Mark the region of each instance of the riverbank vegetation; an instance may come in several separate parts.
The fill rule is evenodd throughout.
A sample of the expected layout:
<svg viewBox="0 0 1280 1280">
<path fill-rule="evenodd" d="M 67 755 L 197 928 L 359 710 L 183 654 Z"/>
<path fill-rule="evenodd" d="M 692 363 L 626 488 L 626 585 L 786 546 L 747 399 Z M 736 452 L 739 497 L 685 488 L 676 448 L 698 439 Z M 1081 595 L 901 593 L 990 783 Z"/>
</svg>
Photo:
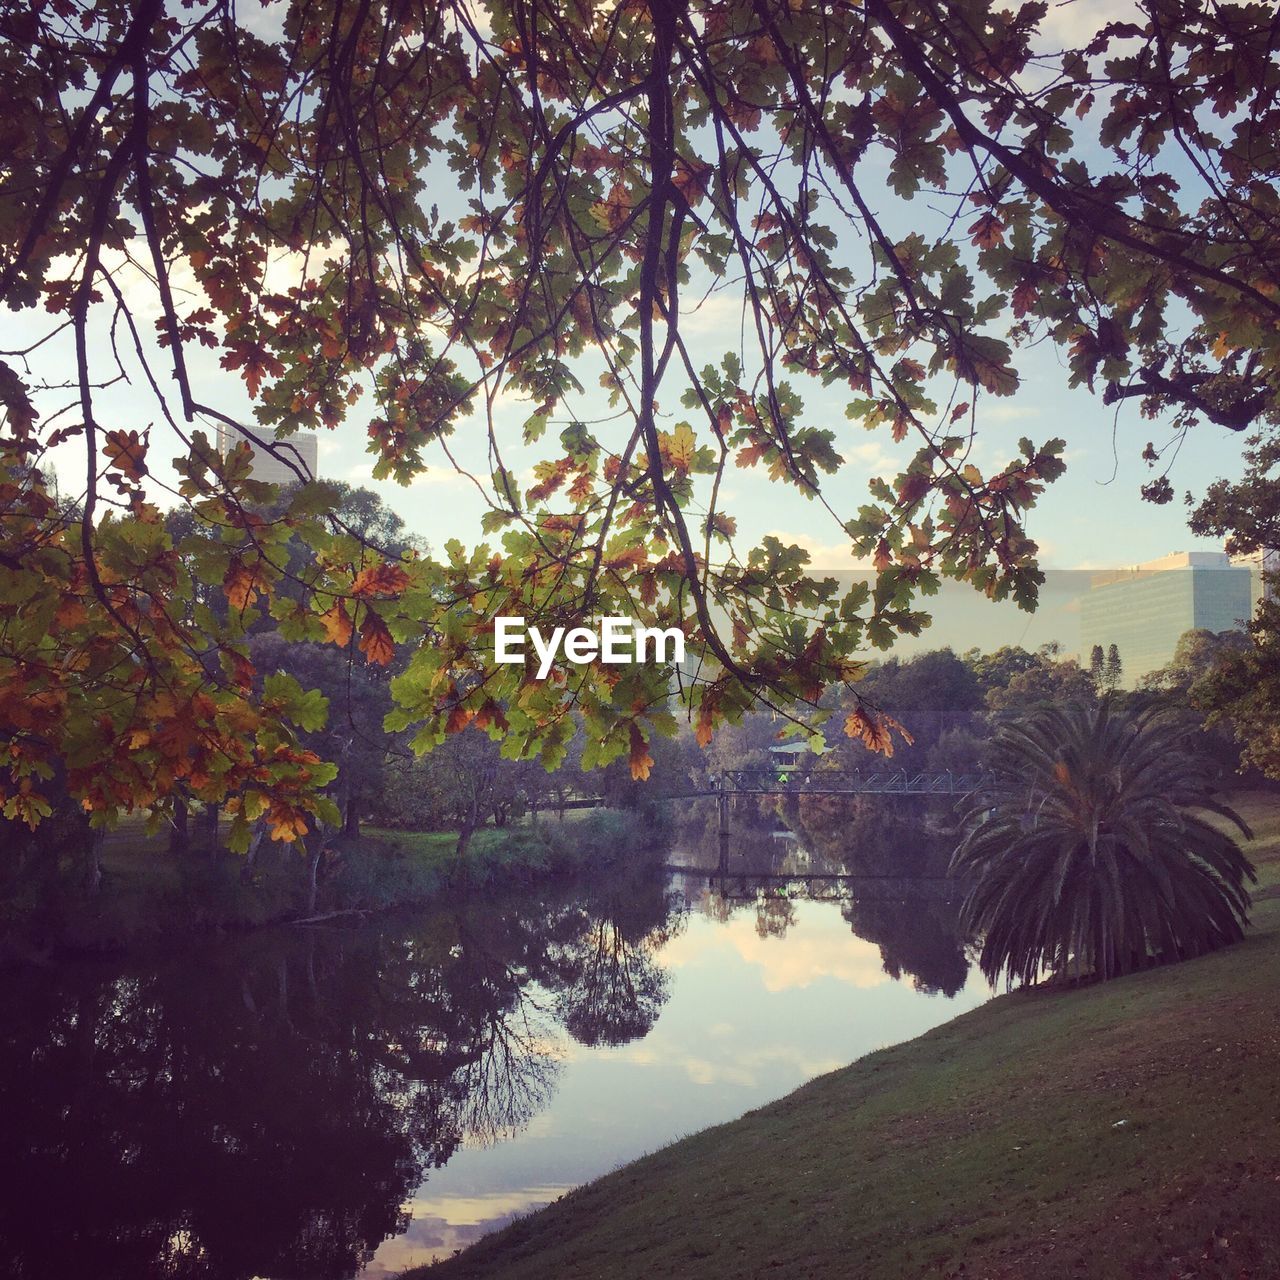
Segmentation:
<svg viewBox="0 0 1280 1280">
<path fill-rule="evenodd" d="M 438 1266 L 408 1273 L 423 1280 L 566 1280 L 603 1274 L 621 1280 L 671 1274 L 686 1280 L 792 1274 L 814 1279 L 911 1280 L 918 1278 L 1164 1280 L 1171 1275 L 1221 1278 L 1280 1273 L 1280 1121 L 1274 1073 L 1280 1030 L 1274 995 L 1280 980 L 1280 810 L 1269 796 L 1249 795 L 1236 801 L 1255 834 L 1246 849 L 1261 873 L 1252 927 L 1243 943 L 1201 958 L 1079 988 L 1033 988 L 1006 995 L 914 1041 L 871 1055 L 733 1123 L 698 1134 L 594 1182 Z"/>
<path fill-rule="evenodd" d="M 170 946 L 193 933 L 243 929 L 290 921 L 359 916 L 431 902 L 449 890 L 487 888 L 563 878 L 586 868 L 641 861 L 663 854 L 670 829 L 663 813 L 642 807 L 627 812 L 602 810 L 481 829 L 460 858 L 453 833 L 370 829 L 357 840 L 340 841 L 327 851 L 314 886 L 304 877 L 305 865 L 292 849 L 267 845 L 251 868 L 240 858 L 214 846 L 177 859 L 139 827 L 108 842 L 100 856 L 101 884 L 91 895 L 85 889 L 78 858 L 47 857 L 10 880 L 0 923 L 0 960 L 46 960 L 52 953 L 131 949 Z"/>
<path fill-rule="evenodd" d="M 985 756 L 987 766 L 968 804 L 964 837 L 951 862 L 951 871 L 969 887 L 964 909 L 966 931 L 981 941 L 979 967 L 991 983 L 1033 984 L 1044 975 L 1109 978 L 1137 969 L 1200 955 L 1241 940 L 1250 901 L 1247 886 L 1256 874 L 1236 842 L 1250 830 L 1237 813 L 1215 797 L 1207 756 L 1190 746 L 1196 727 L 1155 704 L 1137 712 L 1122 707 L 1110 692 L 1100 702 L 1044 706 L 1038 713 L 1001 726 Z M 1208 822 L 1198 811 L 1227 820 L 1234 832 Z"/>
</svg>

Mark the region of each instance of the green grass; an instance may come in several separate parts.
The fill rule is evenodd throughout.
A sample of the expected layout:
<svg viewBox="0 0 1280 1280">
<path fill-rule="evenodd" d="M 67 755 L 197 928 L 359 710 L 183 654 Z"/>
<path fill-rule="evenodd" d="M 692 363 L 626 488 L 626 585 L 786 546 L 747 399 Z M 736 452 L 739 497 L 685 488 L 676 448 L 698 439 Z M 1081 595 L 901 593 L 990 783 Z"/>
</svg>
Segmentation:
<svg viewBox="0 0 1280 1280">
<path fill-rule="evenodd" d="M 1256 833 L 1249 850 L 1259 865 L 1261 890 L 1247 941 L 1215 955 L 1092 987 L 1008 994 L 913 1041 L 872 1055 L 734 1122 L 694 1136 L 596 1181 L 428 1271 L 433 1280 L 607 1277 L 611 1280 L 775 1276 L 873 1280 L 1088 1277 L 1139 1280 L 1280 1276 L 1280 853 L 1280 808 L 1273 797 L 1244 796 L 1236 801 Z"/>
</svg>

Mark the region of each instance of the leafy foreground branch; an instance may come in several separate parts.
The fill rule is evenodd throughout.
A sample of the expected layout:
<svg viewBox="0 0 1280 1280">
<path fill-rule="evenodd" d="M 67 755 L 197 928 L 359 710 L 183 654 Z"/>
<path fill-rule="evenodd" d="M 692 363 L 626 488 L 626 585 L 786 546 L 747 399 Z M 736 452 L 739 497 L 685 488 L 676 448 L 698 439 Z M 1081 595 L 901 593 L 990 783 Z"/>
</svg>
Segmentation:
<svg viewBox="0 0 1280 1280">
<path fill-rule="evenodd" d="M 330 769 L 296 741 L 324 709 L 289 683 L 263 684 L 243 644 L 250 608 L 267 609 L 286 639 L 332 641 L 358 661 L 390 666 L 398 643 L 413 647 L 395 694 L 420 751 L 471 725 L 554 768 L 581 713 L 601 763 L 625 754 L 643 778 L 653 735 L 672 731 L 673 683 L 702 740 L 761 700 L 804 722 L 829 686 L 857 679 L 859 651 L 925 625 L 917 600 L 949 576 L 1032 607 L 1039 576 L 1023 516 L 1062 467 L 1063 441 L 1022 442 L 1017 457 L 985 474 L 971 457 L 985 398 L 1017 390 L 1012 344 L 1048 339 L 1066 350 L 1071 380 L 1171 419 L 1175 438 L 1196 422 L 1275 425 L 1279 382 L 1275 16 L 1268 7 L 1147 4 L 1066 49 L 1055 48 L 1044 5 L 731 1 L 290 3 L 253 11 L 218 0 L 190 4 L 0 0 L 0 294 L 22 323 L 0 366 L 5 431 L 0 449 L 0 726 L 8 751 L 5 814 L 34 825 L 46 813 L 42 781 L 59 768 L 100 825 L 135 807 L 166 815 L 181 792 L 235 811 L 241 847 L 258 819 L 285 841 L 334 816 L 319 793 Z M 357 414 L 380 475 L 409 483 L 433 460 L 464 472 L 485 500 L 484 543 L 389 559 L 326 509 L 325 491 L 304 484 L 268 518 L 244 448 L 213 449 L 211 432 L 268 444 L 304 480 L 286 437 L 302 427 L 341 428 Z M 542 683 L 492 662 L 492 618 L 520 614 L 545 631 L 614 613 L 685 631 L 695 658 L 687 670 L 593 668 Z M 875 564 L 874 584 L 842 587 L 774 537 L 740 547 L 728 483 L 735 467 L 759 469 L 829 513 L 834 535 Z M 865 501 L 832 484 L 864 427 L 904 446 L 896 476 L 871 479 Z M 163 447 L 199 527 L 179 545 L 162 530 L 154 455 Z M 688 322 L 704 306 L 726 306 L 742 319 L 735 349 L 704 354 Z M 889 749 L 893 724 L 860 706 L 846 728 L 875 749 Z M 63 503 L 50 490 L 53 459 L 73 459 L 84 487 Z M 853 427 L 814 426 L 801 392 L 846 415 Z M 497 410 L 515 399 L 529 411 L 513 433 Z M 283 554 L 291 538 L 311 548 L 302 569 Z"/>
</svg>

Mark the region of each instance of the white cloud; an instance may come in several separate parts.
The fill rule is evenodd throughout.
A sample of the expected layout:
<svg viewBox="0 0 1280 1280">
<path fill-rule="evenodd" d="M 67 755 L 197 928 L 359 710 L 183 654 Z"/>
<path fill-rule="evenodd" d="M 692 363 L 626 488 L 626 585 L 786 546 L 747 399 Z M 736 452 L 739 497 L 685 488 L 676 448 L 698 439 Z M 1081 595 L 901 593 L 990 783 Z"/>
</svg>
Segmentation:
<svg viewBox="0 0 1280 1280">
<path fill-rule="evenodd" d="M 831 979 L 859 989 L 878 987 L 892 980 L 885 974 L 878 946 L 855 936 L 841 918 L 830 921 L 816 915 L 790 931 L 783 946 L 778 939 L 758 936 L 754 915 L 744 913 L 733 917 L 714 933 L 689 932 L 673 940 L 663 953 L 663 964 L 674 969 L 695 963 L 710 950 L 728 948 L 736 952 L 741 959 L 759 969 L 765 990 L 772 993 L 807 987 L 822 979 Z"/>
<path fill-rule="evenodd" d="M 1059 0 L 1051 5 L 1041 25 L 1040 47 L 1054 50 L 1086 44 L 1100 28 L 1109 22 L 1131 21 L 1144 22 L 1143 17 L 1137 4 L 1130 0 Z"/>
<path fill-rule="evenodd" d="M 821 571 L 846 571 L 856 569 L 871 569 L 870 563 L 856 558 L 849 543 L 824 542 L 809 534 L 771 528 L 767 533 L 785 544 L 793 544 L 807 551 L 810 557 L 810 568 Z"/>
</svg>

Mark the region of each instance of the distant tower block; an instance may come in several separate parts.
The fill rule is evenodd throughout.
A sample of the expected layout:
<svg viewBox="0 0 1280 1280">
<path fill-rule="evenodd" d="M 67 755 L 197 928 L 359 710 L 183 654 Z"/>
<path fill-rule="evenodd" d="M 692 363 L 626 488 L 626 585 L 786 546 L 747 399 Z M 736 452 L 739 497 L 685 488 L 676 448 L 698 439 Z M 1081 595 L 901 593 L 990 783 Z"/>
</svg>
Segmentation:
<svg viewBox="0 0 1280 1280">
<path fill-rule="evenodd" d="M 1231 556 L 1231 564 L 1236 567 L 1250 569 L 1252 585 L 1251 596 L 1252 607 L 1254 613 L 1262 600 L 1274 600 L 1277 594 L 1277 581 L 1280 574 L 1280 552 L 1272 548 L 1251 553 Z"/>
<path fill-rule="evenodd" d="M 262 482 L 284 486 L 318 478 L 318 440 L 315 432 L 299 432 L 283 437 L 267 431 L 254 431 L 258 438 L 274 447 L 275 453 L 257 445 L 246 436 L 220 425 L 217 432 L 218 451 L 223 456 L 238 443 L 244 442 L 250 447 L 252 454 L 252 478 Z"/>
<path fill-rule="evenodd" d="M 1168 664 L 1183 633 L 1200 628 L 1216 633 L 1244 627 L 1252 613 L 1255 595 L 1254 572 L 1247 566 L 1234 567 L 1223 552 L 1178 553 L 1121 570 L 1095 573 L 1080 605 L 1081 652 L 1088 655 L 1096 644 L 1106 652 L 1115 644 L 1123 665 L 1123 684 L 1132 687 L 1141 677 Z"/>
</svg>

